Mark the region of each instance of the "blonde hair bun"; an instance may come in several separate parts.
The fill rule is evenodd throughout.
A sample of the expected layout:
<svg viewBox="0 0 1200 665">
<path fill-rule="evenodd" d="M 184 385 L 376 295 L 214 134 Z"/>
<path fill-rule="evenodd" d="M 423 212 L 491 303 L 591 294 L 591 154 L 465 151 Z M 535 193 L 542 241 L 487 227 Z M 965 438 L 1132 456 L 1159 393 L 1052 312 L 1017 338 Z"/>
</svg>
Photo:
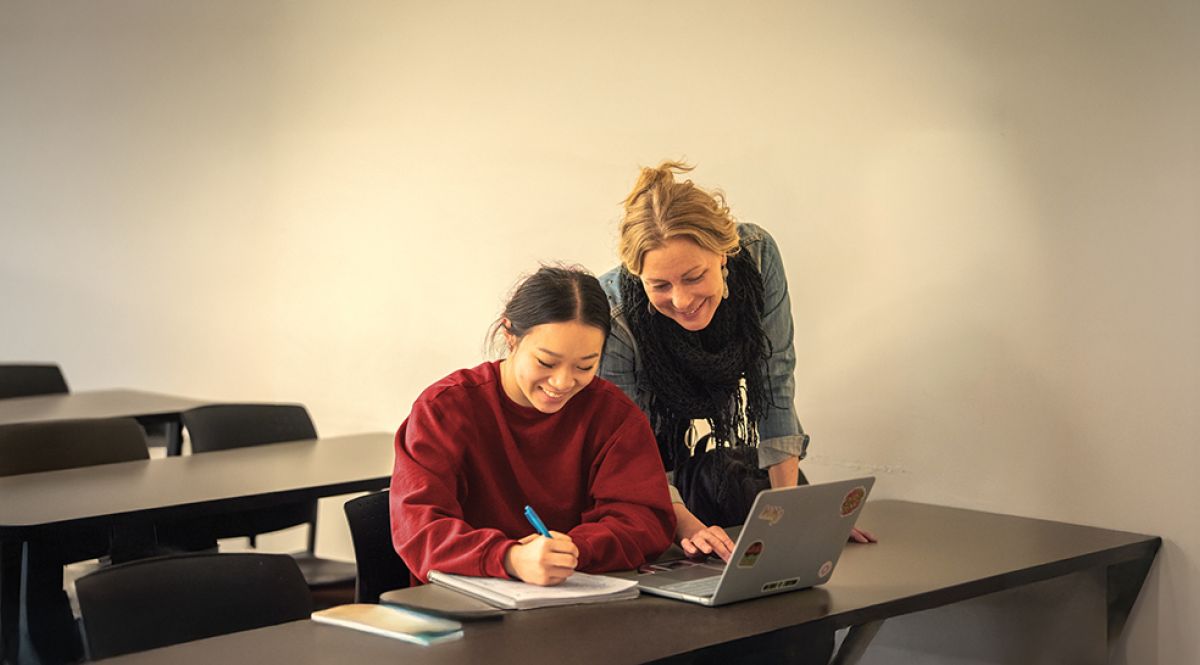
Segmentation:
<svg viewBox="0 0 1200 665">
<path fill-rule="evenodd" d="M 623 265 L 631 274 L 640 275 L 645 254 L 664 245 L 673 238 L 686 238 L 706 249 L 724 255 L 734 255 L 739 248 L 736 224 L 720 191 L 709 192 L 696 186 L 690 179 L 677 181 L 675 176 L 691 172 L 695 167 L 679 161 L 664 161 L 656 168 L 642 168 L 633 189 L 623 202 L 624 214 L 619 227 L 619 252 Z"/>
</svg>

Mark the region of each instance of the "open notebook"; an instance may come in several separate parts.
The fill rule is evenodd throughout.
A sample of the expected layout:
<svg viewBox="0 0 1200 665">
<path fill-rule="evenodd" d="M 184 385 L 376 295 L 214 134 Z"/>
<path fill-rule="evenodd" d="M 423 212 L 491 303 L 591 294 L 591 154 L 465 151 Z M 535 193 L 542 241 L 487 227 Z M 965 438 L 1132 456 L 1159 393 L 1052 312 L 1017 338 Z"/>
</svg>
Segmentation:
<svg viewBox="0 0 1200 665">
<path fill-rule="evenodd" d="M 576 572 L 557 586 L 540 586 L 514 580 L 496 578 L 464 576 L 431 571 L 429 575 L 430 581 L 473 596 L 498 607 L 509 609 L 530 609 L 542 607 L 592 603 L 635 598 L 639 594 L 637 581 Z"/>
</svg>

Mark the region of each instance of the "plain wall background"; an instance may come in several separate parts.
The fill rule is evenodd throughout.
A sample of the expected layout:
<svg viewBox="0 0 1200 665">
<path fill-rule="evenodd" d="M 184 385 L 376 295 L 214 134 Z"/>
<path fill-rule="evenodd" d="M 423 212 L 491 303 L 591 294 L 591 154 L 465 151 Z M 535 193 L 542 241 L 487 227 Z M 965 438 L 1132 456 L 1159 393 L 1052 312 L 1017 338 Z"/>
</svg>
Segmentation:
<svg viewBox="0 0 1200 665">
<path fill-rule="evenodd" d="M 694 180 L 725 191 L 737 217 L 768 227 L 783 248 L 795 314 L 799 411 L 814 440 L 808 472 L 818 480 L 869 471 L 880 477 L 875 494 L 1158 534 L 1166 541 L 1116 653 L 1115 663 L 1200 662 L 1200 491 L 1194 486 L 1200 394 L 1200 139 L 1200 5 L 1194 3 L 903 1 L 882 3 L 568 2 L 44 2 L 0 0 L 0 360 L 57 360 L 74 389 L 126 386 L 213 399 L 301 401 L 309 406 L 323 435 L 396 428 L 422 388 L 452 370 L 480 362 L 483 335 L 516 277 L 542 260 L 580 262 L 600 273 L 615 264 L 615 219 L 639 166 L 682 156 L 699 165 Z M 337 504 L 323 510 L 322 552 L 351 556 Z"/>
</svg>

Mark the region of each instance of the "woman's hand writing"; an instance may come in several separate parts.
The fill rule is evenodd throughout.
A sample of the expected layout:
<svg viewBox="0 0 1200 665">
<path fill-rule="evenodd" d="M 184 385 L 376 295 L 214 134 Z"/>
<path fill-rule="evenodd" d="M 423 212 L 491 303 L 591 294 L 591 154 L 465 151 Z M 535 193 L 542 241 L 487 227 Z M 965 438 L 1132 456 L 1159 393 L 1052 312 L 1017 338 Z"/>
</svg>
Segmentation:
<svg viewBox="0 0 1200 665">
<path fill-rule="evenodd" d="M 545 586 L 557 585 L 564 581 L 574 572 L 577 565 L 579 552 L 569 536 L 560 532 L 550 531 L 552 538 L 546 538 L 533 533 L 523 538 L 506 552 L 504 559 L 504 566 L 509 575 L 528 583 Z"/>
</svg>

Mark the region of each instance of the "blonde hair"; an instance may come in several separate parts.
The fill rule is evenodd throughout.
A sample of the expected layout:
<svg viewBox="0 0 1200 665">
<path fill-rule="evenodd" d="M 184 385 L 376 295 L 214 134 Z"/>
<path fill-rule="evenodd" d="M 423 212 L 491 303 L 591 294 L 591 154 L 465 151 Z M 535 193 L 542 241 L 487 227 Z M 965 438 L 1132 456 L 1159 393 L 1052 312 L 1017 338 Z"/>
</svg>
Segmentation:
<svg viewBox="0 0 1200 665">
<path fill-rule="evenodd" d="M 695 168 L 682 162 L 664 161 L 656 168 L 642 168 L 635 186 L 623 203 L 624 215 L 619 226 L 619 254 L 626 269 L 635 276 L 641 274 L 646 253 L 662 247 L 672 238 L 686 238 L 715 253 L 730 256 L 739 251 L 739 239 L 735 223 L 721 191 L 708 192 L 696 186 L 690 179 L 677 182 L 675 175 L 689 172 Z"/>
</svg>

